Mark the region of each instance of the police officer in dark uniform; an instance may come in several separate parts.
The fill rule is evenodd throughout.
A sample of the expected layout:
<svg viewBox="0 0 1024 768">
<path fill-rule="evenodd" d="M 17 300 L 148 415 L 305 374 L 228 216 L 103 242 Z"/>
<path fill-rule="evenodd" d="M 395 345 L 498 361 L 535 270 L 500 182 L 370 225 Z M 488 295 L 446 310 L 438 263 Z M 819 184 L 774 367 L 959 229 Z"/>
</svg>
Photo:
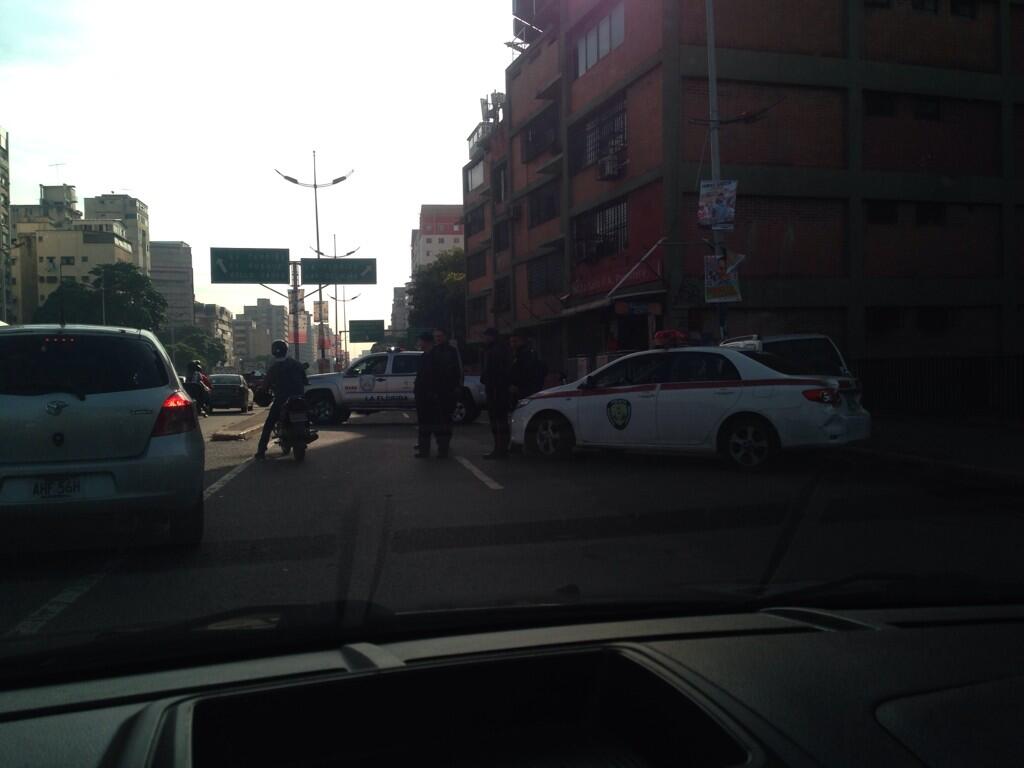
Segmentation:
<svg viewBox="0 0 1024 768">
<path fill-rule="evenodd" d="M 509 376 L 511 403 L 513 407 L 520 398 L 527 397 L 543 389 L 546 370 L 531 343 L 529 331 L 523 330 L 516 330 L 510 338 L 510 342 L 512 349 L 512 361 Z"/>
<path fill-rule="evenodd" d="M 281 409 L 290 397 L 303 395 L 308 379 L 303 365 L 296 360 L 288 357 L 288 343 L 283 340 L 275 340 L 270 347 L 274 361 L 269 367 L 263 386 L 273 392 L 274 399 L 265 422 L 254 459 L 261 460 L 265 459 L 265 455 L 274 426 L 280 418 Z"/>
<path fill-rule="evenodd" d="M 511 351 L 495 328 L 487 328 L 484 332 L 485 347 L 481 370 L 481 380 L 486 392 L 488 413 L 494 444 L 492 451 L 483 455 L 484 459 L 503 459 L 508 457 L 510 438 L 510 413 L 515 403 L 511 400 L 510 385 L 510 374 L 512 363 Z"/>
<path fill-rule="evenodd" d="M 457 351 L 448 343 L 446 333 L 441 329 L 436 329 L 433 334 L 423 333 L 419 338 L 419 345 L 423 353 L 420 359 L 414 389 L 417 411 L 419 440 L 415 456 L 419 458 L 429 457 L 432 437 L 436 440 L 440 459 L 447 457 L 451 438 L 451 414 L 454 409 L 461 380 L 461 368 Z"/>
</svg>

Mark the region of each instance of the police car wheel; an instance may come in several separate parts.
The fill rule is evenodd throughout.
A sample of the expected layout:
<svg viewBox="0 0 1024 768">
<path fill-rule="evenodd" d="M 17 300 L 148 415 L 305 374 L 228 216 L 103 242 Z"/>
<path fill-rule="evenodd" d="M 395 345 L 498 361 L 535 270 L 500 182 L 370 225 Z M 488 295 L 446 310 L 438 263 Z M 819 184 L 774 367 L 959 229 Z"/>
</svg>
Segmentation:
<svg viewBox="0 0 1024 768">
<path fill-rule="evenodd" d="M 746 471 L 758 470 L 778 452 L 778 438 L 771 424 L 763 419 L 750 416 L 739 416 L 724 424 L 719 437 L 719 451 L 728 458 L 735 468 Z"/>
<path fill-rule="evenodd" d="M 335 404 L 329 395 L 314 395 L 309 398 L 309 415 L 314 423 L 319 424 L 330 424 L 336 419 L 337 411 Z"/>
<path fill-rule="evenodd" d="M 563 458 L 571 454 L 575 443 L 575 437 L 571 426 L 567 420 L 559 414 L 547 413 L 536 417 L 530 426 L 527 441 L 531 453 L 546 459 Z"/>
<path fill-rule="evenodd" d="M 463 394 L 457 402 L 452 414 L 452 421 L 455 425 L 472 423 L 479 415 L 479 411 L 469 394 Z"/>
</svg>

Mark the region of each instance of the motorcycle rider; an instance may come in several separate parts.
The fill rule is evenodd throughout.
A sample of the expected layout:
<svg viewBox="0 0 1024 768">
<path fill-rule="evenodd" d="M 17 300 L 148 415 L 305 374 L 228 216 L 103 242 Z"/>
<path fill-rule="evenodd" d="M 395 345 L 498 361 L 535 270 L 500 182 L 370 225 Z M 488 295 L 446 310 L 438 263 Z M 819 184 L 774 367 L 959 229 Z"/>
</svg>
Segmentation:
<svg viewBox="0 0 1024 768">
<path fill-rule="evenodd" d="M 212 382 L 205 373 L 200 360 L 193 360 L 188 365 L 188 374 L 186 380 L 186 391 L 196 402 L 198 411 L 204 418 L 210 410 L 210 394 L 212 390 Z"/>
<path fill-rule="evenodd" d="M 272 391 L 274 398 L 261 434 L 255 458 L 260 461 L 264 459 L 273 429 L 280 417 L 281 411 L 285 403 L 290 397 L 303 395 L 308 379 L 304 367 L 297 360 L 288 357 L 288 342 L 278 339 L 271 344 L 271 353 L 274 359 L 267 371 L 263 387 Z"/>
</svg>

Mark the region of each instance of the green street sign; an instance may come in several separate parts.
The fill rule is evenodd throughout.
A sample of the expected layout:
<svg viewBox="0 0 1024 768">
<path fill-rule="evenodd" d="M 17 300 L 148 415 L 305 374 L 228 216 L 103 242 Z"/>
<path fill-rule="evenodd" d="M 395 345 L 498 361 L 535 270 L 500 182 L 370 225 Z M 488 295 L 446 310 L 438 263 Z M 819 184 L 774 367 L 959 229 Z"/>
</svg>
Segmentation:
<svg viewBox="0 0 1024 768">
<path fill-rule="evenodd" d="M 376 259 L 368 258 L 319 259 L 313 258 L 302 258 L 301 263 L 301 276 L 303 284 L 324 285 L 338 284 L 345 285 L 367 284 L 372 285 L 377 283 Z"/>
<path fill-rule="evenodd" d="M 266 284 L 270 283 L 283 284 L 289 283 L 289 249 L 214 248 L 210 247 L 211 263 L 211 283 L 252 284 Z"/>
<path fill-rule="evenodd" d="M 349 339 L 350 343 L 370 343 L 383 340 L 385 336 L 385 320 L 353 320 L 349 322 Z"/>
</svg>

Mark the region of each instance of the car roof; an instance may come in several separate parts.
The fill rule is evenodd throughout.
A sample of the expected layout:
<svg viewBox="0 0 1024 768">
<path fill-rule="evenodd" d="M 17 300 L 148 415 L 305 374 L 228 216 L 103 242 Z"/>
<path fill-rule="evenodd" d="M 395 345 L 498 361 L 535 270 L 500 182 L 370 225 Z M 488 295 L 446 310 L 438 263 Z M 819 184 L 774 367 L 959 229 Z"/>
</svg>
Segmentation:
<svg viewBox="0 0 1024 768">
<path fill-rule="evenodd" d="M 794 334 L 762 335 L 752 335 L 729 338 L 724 340 L 722 344 L 753 341 L 769 342 L 799 340 L 816 339 L 824 339 L 832 341 L 831 337 L 825 334 L 815 333 L 796 333 Z"/>
</svg>

